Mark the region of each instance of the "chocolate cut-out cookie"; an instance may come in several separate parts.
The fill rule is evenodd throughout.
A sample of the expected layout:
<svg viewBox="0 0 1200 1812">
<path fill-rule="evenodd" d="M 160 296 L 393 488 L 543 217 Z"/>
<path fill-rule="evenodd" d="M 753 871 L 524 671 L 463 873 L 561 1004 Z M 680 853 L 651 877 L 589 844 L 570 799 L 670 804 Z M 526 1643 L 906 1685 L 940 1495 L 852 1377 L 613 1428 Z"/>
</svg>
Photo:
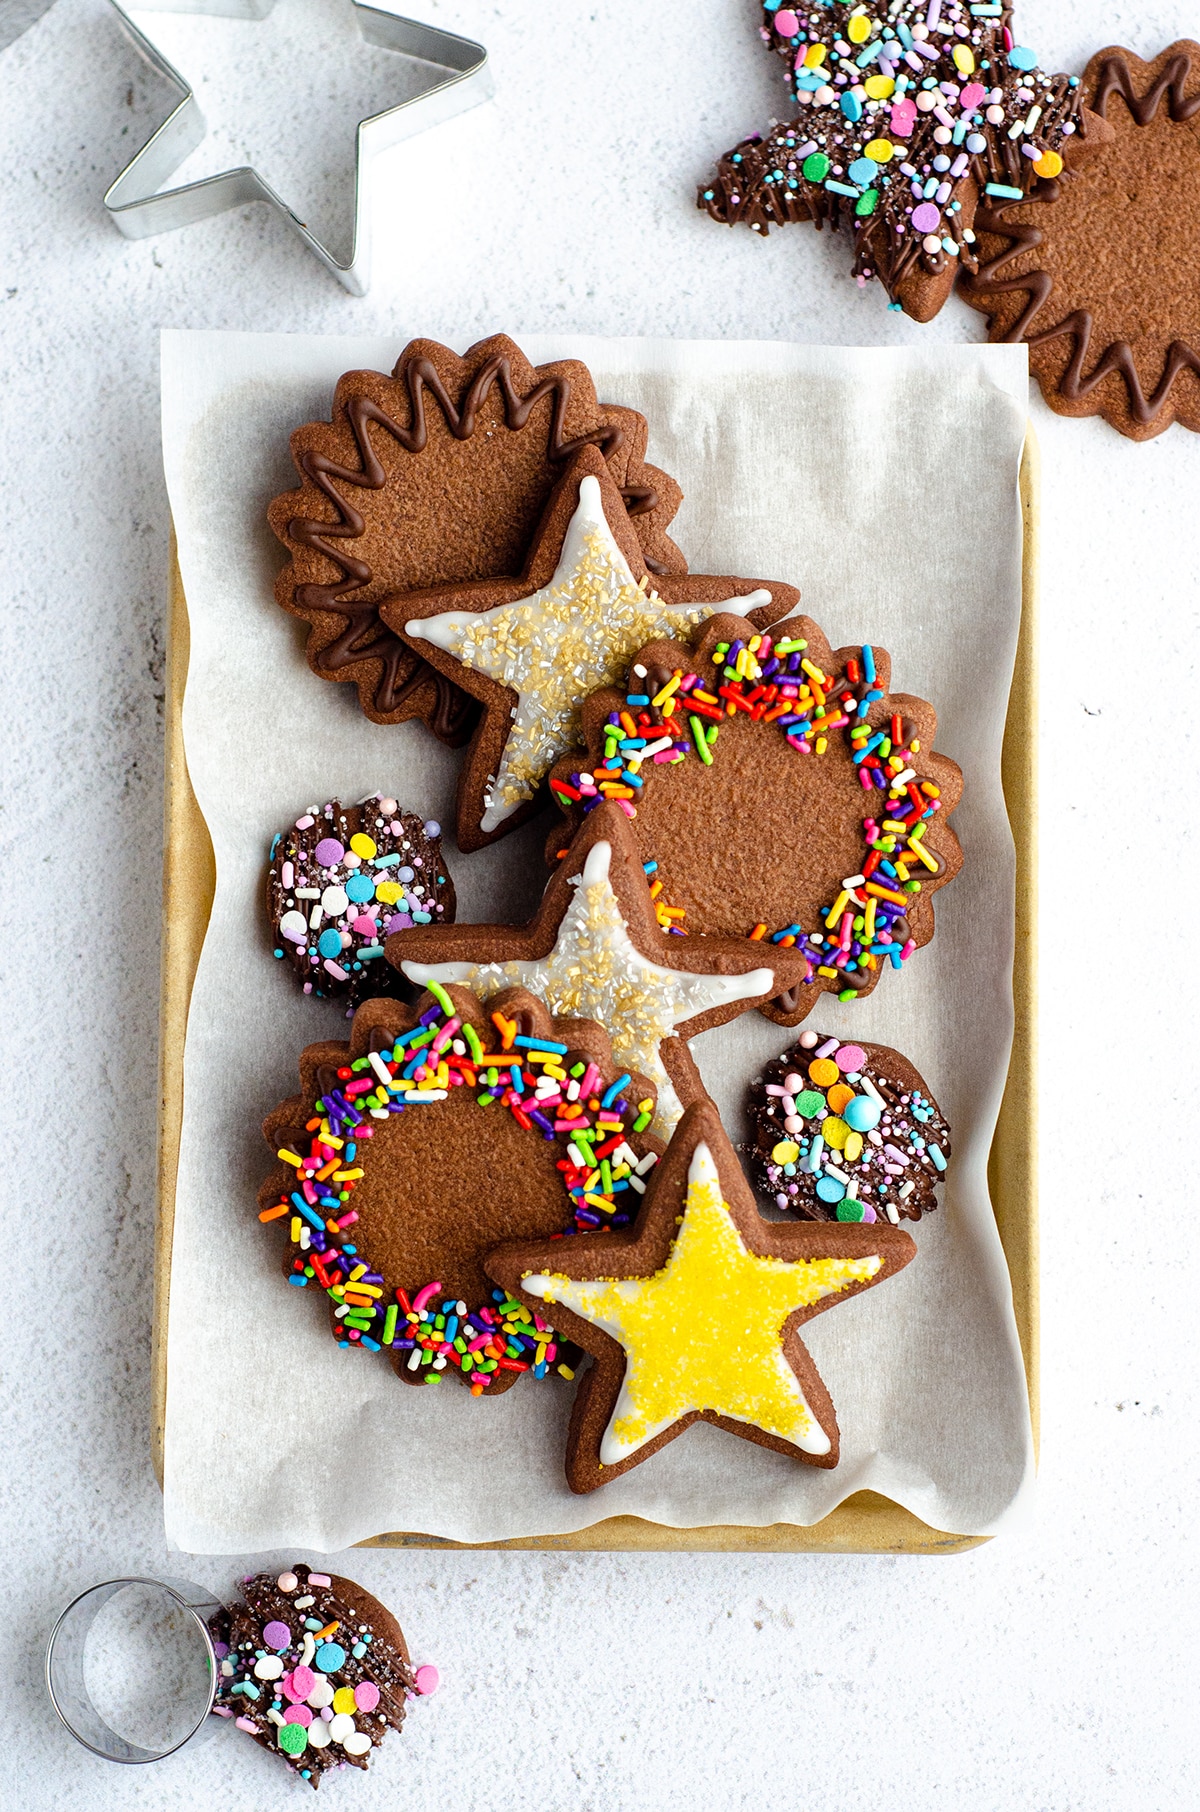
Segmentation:
<svg viewBox="0 0 1200 1812">
<path fill-rule="evenodd" d="M 279 605 L 310 625 L 306 655 L 315 674 L 355 685 L 365 715 L 382 724 L 420 718 L 451 747 L 467 741 L 477 715 L 474 701 L 379 621 L 379 597 L 444 583 L 517 575 L 556 478 L 579 447 L 595 443 L 604 459 L 648 566 L 655 572 L 684 574 L 688 564 L 665 532 L 682 499 L 674 479 L 645 462 L 647 424 L 640 414 L 623 406 L 598 403 L 590 372 L 580 361 L 566 360 L 534 368 L 508 336 L 495 335 L 472 346 L 462 358 L 433 340 L 415 340 L 404 349 L 391 376 L 365 370 L 346 374 L 337 385 L 330 421 L 311 422 L 293 432 L 290 444 L 302 487 L 276 497 L 267 512 L 271 526 L 291 556 L 275 584 Z"/>
<path fill-rule="evenodd" d="M 416 923 L 450 923 L 456 915 L 455 891 L 441 849 L 439 824 L 402 809 L 395 799 L 378 792 L 347 808 L 336 800 L 310 807 L 272 841 L 268 875 L 268 907 L 275 957 L 287 963 L 304 992 L 359 1004 L 366 998 L 400 992 L 398 977 L 384 960 L 383 939 L 392 931 Z"/>
<path fill-rule="evenodd" d="M 849 647 L 833 651 L 813 620 L 798 616 L 759 631 L 746 619 L 722 613 L 710 619 L 687 644 L 651 642 L 636 654 L 623 689 L 603 688 L 584 701 L 581 714 L 588 755 L 557 763 L 549 787 L 568 821 L 550 832 L 546 857 L 557 862 L 577 825 L 606 797 L 626 811 L 651 885 L 664 943 L 737 937 L 772 960 L 787 949 L 806 958 L 798 983 L 761 1010 L 780 1024 L 798 1024 L 826 991 L 851 999 L 871 992 L 887 964 L 898 969 L 934 935 L 933 894 L 959 872 L 963 854 L 947 820 L 961 798 L 962 774 L 954 762 L 933 750 L 937 712 L 925 700 L 889 691 L 891 659 L 884 649 Z"/>
<path fill-rule="evenodd" d="M 989 340 L 1026 343 L 1032 371 L 1050 408 L 1065 416 L 1099 415 L 1131 440 L 1149 440 L 1175 422 L 1200 432 L 1200 239 L 1191 198 L 1200 179 L 1200 44 L 1179 40 L 1147 63 L 1126 49 L 1111 47 L 1091 58 L 1081 82 L 1084 101 L 1108 125 L 1110 142 L 1083 172 L 1039 183 L 1023 203 L 1000 198 L 978 214 L 981 267 L 962 287 L 965 300 L 990 316 Z"/>
<path fill-rule="evenodd" d="M 459 924 L 452 927 L 415 927 L 397 932 L 386 942 L 385 955 L 417 986 L 460 984 L 488 997 L 507 986 L 527 987 L 557 1013 L 596 1019 L 606 1028 L 617 1063 L 650 1077 L 658 1093 L 655 1129 L 666 1136 L 688 1102 L 704 1092 L 685 1040 L 734 1018 L 802 980 L 808 963 L 800 951 L 752 943 L 743 938 L 669 939 L 662 935 L 631 825 L 615 803 L 604 802 L 588 817 L 547 887 L 534 918 L 525 926 Z"/>
<path fill-rule="evenodd" d="M 936 1186 L 942 1181 L 951 1155 L 950 1128 L 922 1077 L 907 1059 L 890 1047 L 807 1031 L 751 1084 L 748 1108 L 754 1140 L 750 1148 L 754 1183 L 775 1206 L 809 1219 L 860 1222 L 915 1220 L 937 1207 Z"/>
<path fill-rule="evenodd" d="M 706 575 L 667 576 L 652 580 L 617 490 L 598 449 L 587 447 L 576 456 L 552 496 L 521 577 L 450 586 L 379 600 L 382 619 L 453 681 L 478 697 L 484 708 L 458 782 L 456 839 L 464 851 L 483 847 L 516 828 L 538 807 L 543 782 L 553 762 L 578 741 L 579 705 L 586 692 L 620 675 L 634 650 L 651 635 L 690 628 L 725 603 L 772 620 L 794 605 L 800 594 L 789 585 Z"/>
<path fill-rule="evenodd" d="M 478 1394 L 496 1395 L 523 1374 L 573 1376 L 572 1356 L 547 1328 L 496 1294 L 482 1266 L 482 1255 L 501 1239 L 625 1226 L 663 1145 L 650 1131 L 655 1105 L 654 1084 L 616 1064 L 606 1030 L 590 1019 L 554 1016 L 522 988 L 503 990 L 485 1005 L 466 989 L 436 987 L 413 1007 L 378 998 L 355 1014 L 349 1043 L 311 1044 L 300 1057 L 301 1093 L 269 1114 L 263 1132 L 279 1163 L 259 1193 L 260 1221 L 284 1221 L 290 1235 L 283 1267 L 291 1283 L 326 1294 L 339 1345 L 387 1352 L 401 1380 L 420 1385 L 454 1371 Z"/>
<path fill-rule="evenodd" d="M 500 1248 L 486 1259 L 489 1271 L 513 1295 L 554 1319 L 559 1328 L 595 1358 L 576 1395 L 567 1441 L 566 1474 L 572 1491 L 586 1493 L 628 1472 L 700 1419 L 807 1464 L 830 1468 L 838 1464 L 840 1436 L 832 1400 L 797 1330 L 816 1314 L 892 1276 L 916 1255 L 911 1236 L 884 1223 L 869 1227 L 767 1221 L 760 1215 L 712 1103 L 689 1107 L 656 1171 L 636 1226 L 628 1233 L 558 1242 L 530 1241 Z"/>
<path fill-rule="evenodd" d="M 700 209 L 726 224 L 744 223 L 765 237 L 771 226 L 806 221 L 850 231 L 854 274 L 860 286 L 878 276 L 894 306 L 922 323 L 933 318 L 947 299 L 960 265 L 974 265 L 973 216 L 980 196 L 1024 194 L 1038 176 L 1056 174 L 1081 128 L 1077 77 L 1043 74 L 1032 51 L 1013 38 L 1011 5 L 975 6 L 964 0 L 898 0 L 878 6 L 810 2 L 768 9 L 759 34 L 782 60 L 799 114 L 743 141 L 725 156 L 697 196 Z"/>
<path fill-rule="evenodd" d="M 354 1582 L 298 1562 L 279 1574 L 263 1573 L 242 1579 L 243 1601 L 216 1613 L 209 1624 L 218 1665 L 214 1715 L 230 1719 L 316 1789 L 325 1774 L 347 1763 L 362 1770 L 389 1731 L 402 1729 L 407 1697 L 420 1691 L 401 1625 L 379 1601 Z"/>
</svg>

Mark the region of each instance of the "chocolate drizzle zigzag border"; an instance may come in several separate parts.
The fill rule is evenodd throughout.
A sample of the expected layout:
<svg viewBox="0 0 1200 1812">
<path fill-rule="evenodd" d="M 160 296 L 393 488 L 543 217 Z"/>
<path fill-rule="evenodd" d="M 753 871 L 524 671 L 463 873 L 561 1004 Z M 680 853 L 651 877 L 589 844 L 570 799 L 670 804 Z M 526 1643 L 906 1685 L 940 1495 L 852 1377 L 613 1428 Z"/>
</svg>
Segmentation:
<svg viewBox="0 0 1200 1812">
<path fill-rule="evenodd" d="M 433 398 L 455 440 L 466 441 L 474 434 L 479 409 L 495 385 L 502 394 L 506 427 L 519 433 L 542 398 L 554 396 L 547 457 L 554 464 L 564 463 L 585 445 L 596 445 L 607 460 L 622 447 L 626 431 L 614 421 L 569 440 L 562 433 L 573 384 L 565 373 L 543 379 L 522 397 L 514 382 L 510 355 L 501 352 L 484 361 L 456 407 L 433 361 L 423 356 L 404 363 L 394 376 L 402 377 L 409 399 L 412 425 L 407 429 L 365 393 L 350 397 L 344 409 L 361 464 L 355 470 L 314 449 L 306 449 L 296 460 L 301 474 L 331 503 L 337 515 L 333 522 L 298 516 L 286 520 L 284 531 L 291 542 L 327 557 L 341 571 L 341 578 L 329 584 L 298 584 L 290 607 L 297 614 L 332 612 L 345 618 L 347 627 L 315 657 L 318 670 L 332 677 L 360 660 L 380 661 L 382 671 L 373 689 L 375 709 L 390 715 L 426 683 L 436 690 L 430 726 L 438 737 L 454 744 L 466 739 L 477 715 L 475 702 L 378 620 L 376 600 L 357 604 L 344 595 L 370 582 L 372 567 L 337 544 L 363 535 L 366 520 L 337 485 L 378 491 L 388 477 L 370 441 L 369 426 L 378 425 L 409 453 L 421 453 L 428 441 L 426 394 Z M 659 494 L 651 484 L 620 487 L 630 517 L 648 514 L 658 506 Z M 379 633 L 364 643 L 373 625 Z M 651 570 L 660 570 L 657 562 L 646 559 Z"/>
<path fill-rule="evenodd" d="M 1130 414 L 1141 427 L 1153 424 L 1167 403 L 1177 379 L 1188 370 L 1200 380 L 1200 352 L 1183 339 L 1170 342 L 1161 378 L 1147 397 L 1130 343 L 1122 338 L 1108 343 L 1093 369 L 1086 371 L 1092 351 L 1094 320 L 1089 310 L 1079 307 L 1052 326 L 1035 327 L 1054 292 L 1054 278 L 1043 268 L 1005 276 L 1005 269 L 1044 242 L 1046 235 L 1033 221 L 1007 221 L 1008 212 L 1027 206 L 1053 204 L 1061 195 L 1061 181 L 1041 180 L 1024 200 L 1004 201 L 976 212 L 977 235 L 1009 241 L 1002 250 L 960 281 L 964 295 L 979 307 L 985 297 L 1025 291 L 1029 299 L 1015 322 L 1000 336 L 1001 342 L 1042 346 L 1062 337 L 1071 339 L 1071 357 L 1055 388 L 1068 403 L 1085 402 L 1107 377 L 1116 373 L 1124 382 Z M 1182 124 L 1200 114 L 1200 90 L 1190 96 L 1184 91 L 1194 63 L 1190 51 L 1172 46 L 1170 58 L 1142 94 L 1136 92 L 1126 53 L 1102 53 L 1091 111 L 1106 119 L 1109 97 L 1119 93 L 1135 125 L 1142 128 L 1153 120 L 1165 95 L 1171 120 Z"/>
</svg>

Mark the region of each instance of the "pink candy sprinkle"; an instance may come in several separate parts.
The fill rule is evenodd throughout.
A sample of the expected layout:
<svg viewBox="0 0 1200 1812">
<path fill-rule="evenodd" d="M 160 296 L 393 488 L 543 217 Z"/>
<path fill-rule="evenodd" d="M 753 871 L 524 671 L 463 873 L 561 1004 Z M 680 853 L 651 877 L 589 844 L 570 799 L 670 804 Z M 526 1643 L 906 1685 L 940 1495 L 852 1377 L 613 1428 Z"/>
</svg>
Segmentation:
<svg viewBox="0 0 1200 1812">
<path fill-rule="evenodd" d="M 979 106 L 986 96 L 986 90 L 976 81 L 968 84 L 961 90 L 959 98 L 963 110 L 972 111 Z"/>
<path fill-rule="evenodd" d="M 330 1576 L 316 1573 L 310 1571 L 308 1580 L 308 1584 L 313 1587 L 328 1587 L 332 1584 Z"/>
<path fill-rule="evenodd" d="M 774 19 L 775 30 L 782 36 L 789 37 L 796 35 L 799 30 L 799 21 L 795 12 L 789 9 L 784 9 L 776 12 Z"/>
<path fill-rule="evenodd" d="M 378 929 L 376 921 L 368 914 L 363 914 L 352 920 L 351 929 L 360 936 L 374 936 Z"/>
<path fill-rule="evenodd" d="M 428 1696 L 437 1690 L 440 1683 L 440 1677 L 437 1668 L 430 1664 L 426 1664 L 416 1670 L 414 1681 L 415 1690 L 421 1696 Z"/>
<path fill-rule="evenodd" d="M 354 1697 L 357 1708 L 361 1711 L 369 1713 L 377 1707 L 380 1697 L 380 1693 L 376 1684 L 369 1680 L 363 1680 L 354 1687 Z"/>
<path fill-rule="evenodd" d="M 295 1724 L 307 1728 L 312 1724 L 313 1712 L 306 1704 L 295 1703 L 290 1705 L 284 1716 L 284 1724 Z"/>
<path fill-rule="evenodd" d="M 862 1048 L 852 1044 L 841 1045 L 834 1055 L 834 1061 L 843 1073 L 860 1072 L 866 1063 L 866 1053 Z"/>
<path fill-rule="evenodd" d="M 295 820 L 295 829 L 302 830 L 312 827 L 314 819 L 310 814 L 306 814 Z"/>
<path fill-rule="evenodd" d="M 251 1720 L 245 1717 L 240 1717 L 236 1719 L 236 1728 L 246 1731 L 252 1734 L 257 1734 L 258 1726 Z"/>
<path fill-rule="evenodd" d="M 298 1702 L 306 1699 L 316 1683 L 316 1677 L 309 1667 L 299 1665 L 288 1675 L 284 1676 L 281 1682 L 285 1696 L 292 1702 Z"/>
</svg>

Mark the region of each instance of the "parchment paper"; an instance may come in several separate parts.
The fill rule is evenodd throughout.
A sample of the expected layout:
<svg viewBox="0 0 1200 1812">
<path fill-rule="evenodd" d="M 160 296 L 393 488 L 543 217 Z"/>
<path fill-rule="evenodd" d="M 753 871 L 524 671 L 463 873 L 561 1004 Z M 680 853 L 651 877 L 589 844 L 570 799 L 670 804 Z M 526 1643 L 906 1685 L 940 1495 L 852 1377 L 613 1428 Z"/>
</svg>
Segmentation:
<svg viewBox="0 0 1200 1812">
<path fill-rule="evenodd" d="M 1000 747 L 1019 619 L 1021 531 L 1017 484 L 1027 396 L 1024 348 L 974 345 L 862 350 L 781 344 L 517 337 L 533 360 L 576 355 L 590 363 L 602 397 L 641 408 L 651 421 L 649 457 L 678 478 L 686 498 L 672 531 L 694 569 L 793 580 L 833 645 L 869 640 L 892 650 L 894 687 L 932 699 L 939 713 L 938 747 L 963 765 L 967 790 L 953 821 L 966 853 L 963 874 L 937 897 L 937 938 L 860 1004 L 824 998 L 807 1025 L 898 1046 L 919 1066 L 953 1124 L 954 1158 L 942 1208 L 915 1228 L 919 1258 L 897 1278 L 817 1319 L 804 1333 L 839 1410 L 843 1459 L 833 1472 L 807 1468 L 702 1424 L 629 1475 L 585 1499 L 568 1492 L 561 1467 L 571 1388 L 526 1385 L 481 1402 L 449 1380 L 423 1392 L 400 1385 L 383 1358 L 338 1350 L 321 1304 L 283 1284 L 279 1241 L 256 1220 L 255 1192 L 270 1162 L 258 1128 L 266 1110 L 296 1089 L 299 1048 L 346 1027 L 340 1008 L 301 996 L 271 953 L 261 905 L 269 838 L 309 804 L 380 789 L 449 824 L 457 760 L 418 726 L 374 727 L 359 713 L 352 688 L 317 681 L 302 658 L 302 629 L 271 601 L 281 553 L 264 524 L 269 498 L 296 482 L 287 449 L 292 427 L 328 412 L 336 377 L 357 366 L 389 370 L 407 339 L 428 328 L 417 322 L 391 339 L 169 332 L 163 336 L 163 450 L 192 632 L 184 727 L 189 772 L 216 849 L 217 896 L 190 1006 L 169 1318 L 165 1507 L 168 1538 L 186 1551 L 335 1550 L 382 1532 L 408 1529 L 471 1542 L 573 1530 L 622 1512 L 674 1525 L 814 1523 L 861 1487 L 880 1491 L 943 1531 L 989 1534 L 1012 1519 L 1033 1474 L 1028 1405 L 1008 1279 L 986 1189 L 986 1160 L 1011 1048 L 1013 850 L 1000 787 Z M 463 920 L 528 915 L 539 889 L 540 824 L 469 858 L 449 850 Z M 793 1038 L 753 1014 L 694 1041 L 695 1056 L 736 1142 L 746 1081 Z"/>
</svg>

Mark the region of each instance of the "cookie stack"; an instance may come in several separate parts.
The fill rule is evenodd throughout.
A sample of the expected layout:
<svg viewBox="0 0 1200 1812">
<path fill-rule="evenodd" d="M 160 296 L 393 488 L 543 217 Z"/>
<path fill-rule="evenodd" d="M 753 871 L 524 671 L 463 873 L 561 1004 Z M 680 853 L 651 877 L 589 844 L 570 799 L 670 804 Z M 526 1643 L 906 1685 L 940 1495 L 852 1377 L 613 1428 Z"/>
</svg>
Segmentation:
<svg viewBox="0 0 1200 1812">
<path fill-rule="evenodd" d="M 1200 170 L 1200 44 L 1179 40 L 1148 61 L 1118 46 L 1094 55 L 1081 76 L 1044 74 L 1006 4 L 972 5 L 966 0 L 889 0 L 873 8 L 856 0 L 776 7 L 768 0 L 758 34 L 783 65 L 791 115 L 729 150 L 698 192 L 698 206 L 713 219 L 767 235 L 772 227 L 802 221 L 847 232 L 857 284 L 879 279 L 892 307 L 923 323 L 937 315 L 957 281 L 966 301 L 989 317 L 989 339 L 1028 345 L 1031 369 L 1050 408 L 1065 416 L 1099 415 L 1128 438 L 1148 441 L 1175 422 L 1200 431 L 1200 244 L 1181 199 Z"/>
<path fill-rule="evenodd" d="M 300 1088 L 264 1125 L 276 1165 L 260 1192 L 259 1219 L 285 1231 L 284 1272 L 297 1297 L 322 1297 L 340 1348 L 388 1356 L 399 1379 L 416 1387 L 456 1378 L 480 1401 L 532 1379 L 574 1389 L 566 1468 L 571 1489 L 587 1492 L 641 1463 L 698 1418 L 812 1465 L 837 1464 L 838 1420 L 798 1330 L 813 1315 L 891 1276 L 915 1256 L 902 1222 L 928 1212 L 950 1156 L 950 1133 L 924 1080 L 898 1052 L 806 1031 L 751 1088 L 746 1128 L 725 1129 L 702 1084 L 688 1041 L 752 1009 L 797 1027 L 827 993 L 854 1002 L 903 975 L 934 934 L 934 896 L 962 866 L 949 818 L 961 796 L 962 774 L 935 746 L 934 706 L 892 690 L 889 653 L 867 644 L 833 649 L 786 582 L 692 573 L 666 532 L 682 495 L 673 480 L 645 463 L 647 422 L 630 409 L 598 402 L 590 373 L 575 360 L 533 368 L 510 339 L 493 337 L 460 357 L 429 341 L 408 346 L 392 376 L 352 372 L 338 384 L 331 421 L 307 424 L 292 439 L 302 486 L 275 501 L 270 520 L 289 551 L 278 601 L 307 625 L 307 659 L 320 678 L 352 683 L 373 722 L 416 719 L 463 752 L 454 825 L 463 860 L 546 812 L 547 887 L 528 924 L 460 924 L 437 825 L 398 796 L 307 808 L 271 845 L 269 891 L 274 953 L 305 990 L 345 998 L 354 1016 L 348 1040 L 313 1043 L 300 1056 Z M 739 1163 L 742 1139 L 761 1205 Z"/>
</svg>

